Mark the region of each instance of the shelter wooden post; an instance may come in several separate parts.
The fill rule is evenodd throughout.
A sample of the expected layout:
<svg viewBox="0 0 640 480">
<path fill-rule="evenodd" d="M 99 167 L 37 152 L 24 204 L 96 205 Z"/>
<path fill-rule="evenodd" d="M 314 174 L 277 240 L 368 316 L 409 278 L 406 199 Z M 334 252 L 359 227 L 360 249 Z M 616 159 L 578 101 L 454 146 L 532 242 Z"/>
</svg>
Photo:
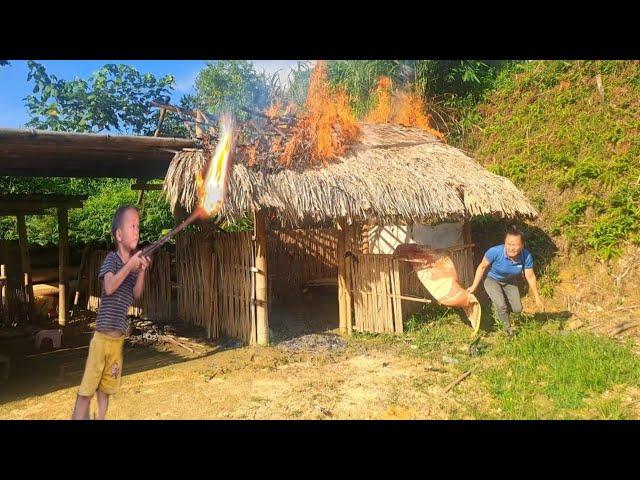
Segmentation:
<svg viewBox="0 0 640 480">
<path fill-rule="evenodd" d="M 34 297 L 32 279 L 31 263 L 28 245 L 25 217 L 24 215 L 17 215 L 17 224 L 18 230 L 22 269 L 24 277 L 23 278 L 23 285 L 25 289 L 29 318 L 32 323 L 34 320 L 34 314 L 35 310 L 34 305 Z"/>
<path fill-rule="evenodd" d="M 0 267 L 0 287 L 1 285 L 0 294 L 0 306 L 3 310 L 3 314 L 6 315 L 6 307 L 7 303 L 6 298 L 6 277 L 5 266 L 3 263 Z"/>
<path fill-rule="evenodd" d="M 204 116 L 200 110 L 196 110 L 195 134 L 196 138 L 202 138 L 203 134 L 203 130 L 201 125 L 203 124 L 205 119 Z"/>
<path fill-rule="evenodd" d="M 338 231 L 337 252 L 336 250 L 337 258 L 338 286 L 339 320 L 340 333 L 347 333 L 349 320 L 348 316 L 347 295 L 346 268 L 346 262 L 345 258 L 347 235 L 347 225 L 345 219 L 339 219 L 337 227 Z"/>
<path fill-rule="evenodd" d="M 59 325 L 64 326 L 66 323 L 67 310 L 66 299 L 68 287 L 67 270 L 68 248 L 68 209 L 64 207 L 59 207 L 57 210 L 58 220 L 59 242 L 59 314 L 58 319 Z"/>
<path fill-rule="evenodd" d="M 473 281 L 475 270 L 474 268 L 475 264 L 474 254 L 474 250 L 475 249 L 471 248 L 466 256 L 466 266 L 465 264 L 466 271 L 464 276 L 467 281 L 461 283 L 468 283 L 463 285 L 466 289 Z M 472 239 L 470 219 L 466 217 L 463 224 L 463 237 L 465 245 L 472 245 Z"/>
<path fill-rule="evenodd" d="M 90 246 L 85 246 L 82 253 L 80 266 L 78 271 L 77 280 L 74 298 L 72 308 L 75 310 L 77 308 L 79 301 L 81 285 L 83 274 L 86 268 L 87 263 L 89 254 L 91 250 Z"/>
<path fill-rule="evenodd" d="M 256 212 L 254 217 L 255 259 L 255 297 L 256 317 L 257 343 L 260 345 L 268 345 L 269 341 L 268 312 L 267 291 L 267 258 L 266 249 L 267 245 L 266 228 L 266 212 L 263 210 Z"/>
<path fill-rule="evenodd" d="M 463 225 L 464 244 L 467 245 L 472 244 L 471 227 L 469 220 L 470 219 L 465 219 Z"/>
</svg>

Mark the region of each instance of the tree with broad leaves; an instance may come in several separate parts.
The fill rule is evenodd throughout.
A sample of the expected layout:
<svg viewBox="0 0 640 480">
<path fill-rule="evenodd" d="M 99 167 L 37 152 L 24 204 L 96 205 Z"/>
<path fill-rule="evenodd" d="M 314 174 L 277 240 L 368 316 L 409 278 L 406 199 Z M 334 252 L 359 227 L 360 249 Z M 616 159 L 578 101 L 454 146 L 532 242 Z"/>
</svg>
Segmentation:
<svg viewBox="0 0 640 480">
<path fill-rule="evenodd" d="M 134 67 L 127 65 L 107 64 L 91 75 L 88 80 L 77 78 L 73 80 L 58 79 L 55 75 L 48 73 L 43 65 L 34 61 L 28 61 L 29 74 L 26 80 L 34 82 L 33 93 L 24 99 L 31 118 L 26 126 L 41 129 L 77 132 L 91 132 L 95 133 L 114 130 L 118 132 L 141 135 L 153 134 L 157 123 L 157 112 L 151 104 L 152 100 L 169 101 L 169 96 L 175 84 L 175 78 L 170 75 L 158 78 L 149 73 L 140 73 Z"/>
<path fill-rule="evenodd" d="M 240 118 L 245 118 L 245 114 L 240 107 L 244 106 L 259 110 L 268 105 L 270 96 L 269 82 L 266 75 L 256 72 L 252 63 L 245 60 L 222 60 L 208 63 L 198 74 L 196 81 L 196 95 L 198 104 L 210 113 L 218 114 L 225 110 L 233 111 Z"/>
</svg>

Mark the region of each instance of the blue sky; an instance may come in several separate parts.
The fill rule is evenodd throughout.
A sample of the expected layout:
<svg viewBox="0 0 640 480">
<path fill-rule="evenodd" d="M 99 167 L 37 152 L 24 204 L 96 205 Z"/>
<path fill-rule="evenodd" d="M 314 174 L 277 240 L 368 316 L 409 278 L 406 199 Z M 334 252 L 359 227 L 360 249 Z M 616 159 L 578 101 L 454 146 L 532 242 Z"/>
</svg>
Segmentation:
<svg viewBox="0 0 640 480">
<path fill-rule="evenodd" d="M 192 92 L 197 73 L 205 64 L 205 60 L 142 60 L 138 61 L 126 60 L 48 60 L 39 62 L 45 66 L 49 74 L 53 74 L 60 78 L 70 80 L 75 77 L 86 78 L 92 73 L 107 63 L 122 63 L 131 65 L 143 73 L 151 73 L 157 76 L 172 74 L 176 79 L 176 88 L 171 102 L 177 102 L 183 94 Z M 22 128 L 29 118 L 22 99 L 32 93 L 33 84 L 27 81 L 27 60 L 10 60 L 10 65 L 0 67 L 0 128 Z M 268 73 L 279 71 L 283 81 L 291 68 L 296 65 L 297 60 L 253 60 L 254 65 L 257 71 L 264 71 Z"/>
</svg>

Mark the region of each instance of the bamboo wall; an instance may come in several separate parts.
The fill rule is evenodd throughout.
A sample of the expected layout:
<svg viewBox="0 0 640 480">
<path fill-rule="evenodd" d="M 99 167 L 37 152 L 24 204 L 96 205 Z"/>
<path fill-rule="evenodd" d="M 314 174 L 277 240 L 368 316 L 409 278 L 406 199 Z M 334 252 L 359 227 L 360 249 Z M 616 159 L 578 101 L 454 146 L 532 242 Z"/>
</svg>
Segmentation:
<svg viewBox="0 0 640 480">
<path fill-rule="evenodd" d="M 140 318 L 146 318 L 164 322 L 170 322 L 172 318 L 171 287 L 171 254 L 163 249 L 153 253 L 152 263 L 145 275 L 145 284 L 142 297 L 129 308 L 128 314 Z M 90 253 L 87 263 L 88 294 L 87 309 L 97 312 L 100 304 L 100 299 L 102 292 L 102 282 L 97 278 L 100 268 L 108 252 L 104 250 L 96 250 Z"/>
<path fill-rule="evenodd" d="M 178 286 L 178 315 L 181 319 L 206 328 L 209 338 L 231 336 L 250 344 L 256 343 L 255 292 L 255 275 L 252 271 L 255 255 L 251 232 L 206 234 L 186 232 L 176 238 L 176 271 Z M 356 330 L 383 333 L 402 333 L 402 321 L 425 304 L 398 297 L 405 296 L 429 299 L 429 294 L 419 281 L 408 263 L 393 259 L 391 255 L 366 254 L 366 241 L 361 229 L 352 228 L 347 230 L 351 237 L 346 243 L 351 254 L 346 257 L 346 276 L 353 301 L 353 325 Z M 290 301 L 299 296 L 304 282 L 313 279 L 337 276 L 337 230 L 322 229 L 269 232 L 267 249 L 269 281 L 269 300 Z M 471 245 L 444 249 L 451 256 L 463 286 L 467 286 L 473 277 L 472 252 Z"/>
<path fill-rule="evenodd" d="M 354 330 L 376 333 L 397 333 L 402 332 L 402 312 L 400 299 L 394 297 L 400 294 L 400 286 L 399 261 L 393 259 L 391 255 L 360 254 L 355 258 L 347 258 L 347 267 L 353 304 Z"/>
<path fill-rule="evenodd" d="M 205 236 L 197 233 L 185 232 L 176 238 L 176 271 L 178 287 L 177 304 L 178 317 L 186 321 L 206 328 L 209 339 L 224 336 L 234 337 L 250 345 L 256 342 L 254 294 L 255 285 L 252 270 L 254 259 L 252 232 L 224 233 L 217 233 Z"/>
<path fill-rule="evenodd" d="M 183 232 L 176 237 L 176 265 L 177 297 L 177 314 L 180 319 L 198 326 L 209 327 L 212 306 L 211 301 L 207 301 L 216 285 L 211 285 L 212 259 L 212 248 L 210 243 L 203 240 L 191 232 Z"/>
<path fill-rule="evenodd" d="M 423 307 L 424 303 L 398 297 L 411 297 L 428 300 L 432 298 L 413 270 L 410 263 L 394 259 L 392 255 L 374 254 L 359 254 L 352 258 L 347 258 L 347 279 L 353 300 L 353 325 L 355 330 L 377 333 L 397 333 L 402 332 L 403 321 Z M 473 279 L 473 244 L 437 250 L 450 256 L 458 274 L 460 284 L 465 288 L 471 284 Z"/>
</svg>

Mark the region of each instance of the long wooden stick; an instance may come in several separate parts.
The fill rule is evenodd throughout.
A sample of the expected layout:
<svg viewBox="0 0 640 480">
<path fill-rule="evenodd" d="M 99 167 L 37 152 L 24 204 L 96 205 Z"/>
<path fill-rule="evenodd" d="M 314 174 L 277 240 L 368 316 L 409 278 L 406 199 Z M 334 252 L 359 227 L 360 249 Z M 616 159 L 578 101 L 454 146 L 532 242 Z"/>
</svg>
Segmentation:
<svg viewBox="0 0 640 480">
<path fill-rule="evenodd" d="M 167 242 L 178 233 L 192 223 L 201 216 L 202 212 L 200 209 L 196 209 L 189 217 L 180 224 L 173 229 L 166 235 L 162 237 L 158 240 L 142 250 L 142 256 L 148 256 Z"/>
<path fill-rule="evenodd" d="M 157 337 L 164 341 L 177 345 L 191 352 L 191 353 L 195 353 L 193 349 L 181 343 L 166 335 L 162 335 L 162 336 Z"/>
<path fill-rule="evenodd" d="M 448 392 L 454 387 L 465 379 L 471 374 L 474 369 L 471 369 L 465 372 L 455 380 L 446 387 L 444 391 L 446 393 Z"/>
<path fill-rule="evenodd" d="M 612 331 L 611 336 L 616 336 L 621 333 L 630 329 L 640 326 L 640 322 L 637 322 L 629 324 L 624 324 Z"/>
</svg>

